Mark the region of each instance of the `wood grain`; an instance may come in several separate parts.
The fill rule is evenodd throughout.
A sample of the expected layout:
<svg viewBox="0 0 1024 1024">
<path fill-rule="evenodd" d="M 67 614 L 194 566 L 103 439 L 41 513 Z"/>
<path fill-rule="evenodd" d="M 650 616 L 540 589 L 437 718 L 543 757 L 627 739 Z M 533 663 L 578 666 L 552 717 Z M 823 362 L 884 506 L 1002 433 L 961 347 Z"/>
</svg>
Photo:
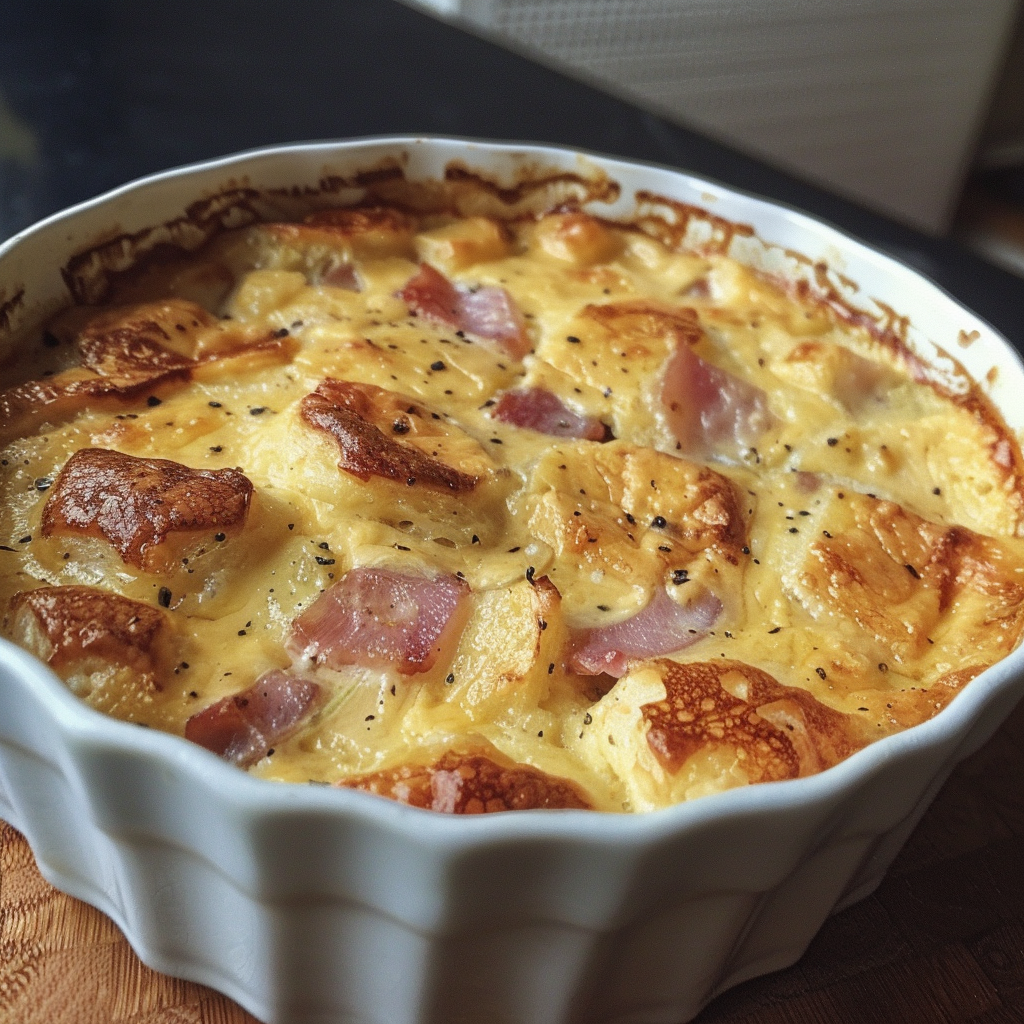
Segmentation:
<svg viewBox="0 0 1024 1024">
<path fill-rule="evenodd" d="M 746 983 L 720 997 L 697 1018 L 696 1024 L 1019 1024 L 1024 1018 L 1024 703 L 985 747 L 956 770 L 873 896 L 827 922 L 801 961 L 790 969 Z M 40 876 L 25 840 L 11 827 L 0 822 L 0 1024 L 257 1024 L 255 1019 L 225 997 L 203 986 L 170 978 L 142 966 L 115 925 L 100 912 L 51 888 Z"/>
<path fill-rule="evenodd" d="M 101 912 L 52 888 L 41 876 L 25 840 L 10 826 L 0 822 L 0 1023 L 5 1024 L 257 1024 L 256 1020 L 225 997 L 202 986 L 161 975 L 141 964 L 116 926 Z"/>
</svg>

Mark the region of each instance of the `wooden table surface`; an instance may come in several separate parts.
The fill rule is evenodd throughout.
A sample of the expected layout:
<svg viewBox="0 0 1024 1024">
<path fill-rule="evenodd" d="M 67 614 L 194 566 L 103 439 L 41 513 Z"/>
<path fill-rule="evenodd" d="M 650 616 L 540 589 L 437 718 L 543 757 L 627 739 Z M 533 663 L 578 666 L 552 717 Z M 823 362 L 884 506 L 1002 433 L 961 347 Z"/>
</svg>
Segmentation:
<svg viewBox="0 0 1024 1024">
<path fill-rule="evenodd" d="M 694 1024 L 1014 1024 L 1024 1021 L 1024 702 L 987 746 L 957 769 L 897 859 L 879 890 L 866 900 L 829 920 L 797 966 L 734 988 L 710 1005 Z M 225 997 L 202 986 L 165 977 L 142 965 L 112 922 L 96 910 L 51 888 L 40 876 L 24 839 L 11 827 L 0 822 L 0 1024 L 256 1024 L 255 1019 Z"/>
</svg>

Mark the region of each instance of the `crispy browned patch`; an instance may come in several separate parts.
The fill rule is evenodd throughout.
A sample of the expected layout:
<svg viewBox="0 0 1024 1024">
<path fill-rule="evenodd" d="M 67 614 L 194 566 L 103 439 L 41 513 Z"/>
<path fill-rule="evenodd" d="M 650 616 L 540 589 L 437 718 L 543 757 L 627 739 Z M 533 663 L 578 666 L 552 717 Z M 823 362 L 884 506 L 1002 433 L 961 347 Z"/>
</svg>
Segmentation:
<svg viewBox="0 0 1024 1024">
<path fill-rule="evenodd" d="M 82 363 L 50 377 L 26 382 L 0 392 L 0 444 L 33 431 L 40 423 L 66 421 L 85 408 L 121 406 L 169 385 L 186 383 L 194 377 L 204 378 L 252 369 L 261 365 L 288 361 L 296 349 L 295 340 L 266 333 L 254 338 L 234 328 L 210 332 L 219 322 L 197 304 L 177 298 L 159 302 L 113 308 L 83 322 L 81 309 L 65 314 L 63 327 L 54 329 L 69 336 Z"/>
<path fill-rule="evenodd" d="M 197 304 L 181 299 L 169 299 L 165 301 L 124 308 L 114 308 L 90 320 L 74 339 L 84 366 L 105 377 L 136 373 L 162 372 L 169 369 L 189 367 L 193 361 L 196 334 L 216 323 L 215 319 Z"/>
<path fill-rule="evenodd" d="M 238 528 L 245 522 L 253 490 L 251 482 L 236 469 L 196 470 L 169 460 L 141 458 L 103 449 L 81 449 L 64 466 L 42 511 L 42 535 L 74 535 L 104 539 L 112 545 L 126 563 L 154 572 L 163 560 L 157 549 L 172 534 Z"/>
<path fill-rule="evenodd" d="M 538 221 L 535 231 L 535 237 L 541 248 L 551 256 L 568 262 L 578 267 L 586 267 L 612 259 L 621 246 L 621 238 L 610 231 L 599 219 L 579 211 L 547 214 Z"/>
<path fill-rule="evenodd" d="M 191 356 L 195 334 L 215 322 L 199 305 L 177 300 L 111 309 L 88 319 L 82 327 L 75 328 L 82 320 L 81 310 L 65 315 L 64 333 L 69 333 L 82 364 L 47 379 L 27 381 L 0 393 L 0 443 L 25 434 L 44 421 L 63 421 L 98 400 L 101 406 L 121 404 L 167 384 L 188 382 L 195 364 Z"/>
<path fill-rule="evenodd" d="M 748 520 L 738 486 L 721 474 L 703 464 L 623 442 L 610 442 L 592 458 L 607 484 L 612 504 L 631 514 L 641 527 L 657 523 L 666 536 L 678 541 L 693 553 L 713 548 L 734 565 L 747 539 Z"/>
<path fill-rule="evenodd" d="M 779 780 L 812 774 L 836 763 L 864 745 L 859 722 L 820 703 L 807 690 L 781 685 L 771 675 L 739 661 L 723 660 L 713 662 L 681 664 L 663 659 L 656 663 L 667 693 L 664 700 L 641 706 L 643 718 L 650 726 L 646 741 L 666 770 L 676 773 L 692 755 L 709 748 L 731 748 L 751 782 Z"/>
<path fill-rule="evenodd" d="M 391 233 L 400 232 L 412 232 L 417 225 L 411 216 L 393 207 L 379 206 L 364 207 L 330 208 L 315 212 L 305 218 L 305 224 L 331 230 L 346 235 L 355 235 L 378 231 Z"/>
<path fill-rule="evenodd" d="M 825 615 L 854 623 L 904 662 L 924 655 L 932 645 L 930 637 L 949 621 L 960 623 L 956 636 L 946 641 L 961 646 L 966 656 L 970 644 L 976 645 L 972 661 L 989 645 L 999 641 L 1007 654 L 1024 630 L 1024 585 L 1016 579 L 1013 560 L 999 542 L 962 527 L 930 522 L 895 503 L 848 492 L 842 500 L 832 500 L 821 520 L 828 525 L 807 548 L 802 566 L 794 578 L 798 595 L 817 618 Z"/>
<path fill-rule="evenodd" d="M 704 336 L 696 311 L 688 307 L 672 307 L 647 300 L 628 300 L 614 303 L 586 305 L 580 316 L 595 322 L 617 336 L 632 343 L 635 353 L 627 350 L 627 354 L 646 355 L 652 344 L 661 347 L 667 337 L 693 346 Z"/>
<path fill-rule="evenodd" d="M 473 490 L 479 478 L 462 472 L 400 440 L 396 436 L 432 432 L 428 412 L 412 399 L 371 385 L 327 379 L 301 401 L 301 416 L 309 425 L 332 436 L 337 442 L 340 452 L 339 468 L 365 481 L 374 476 L 401 481 L 410 486 L 418 485 L 459 493 Z"/>
<path fill-rule="evenodd" d="M 306 248 L 310 246 L 349 250 L 355 255 L 368 258 L 412 254 L 412 242 L 416 224 L 412 217 L 392 207 L 371 206 L 367 207 L 337 208 L 321 210 L 306 217 L 303 223 L 273 223 L 264 227 L 277 242 L 289 247 Z"/>
<path fill-rule="evenodd" d="M 156 672 L 157 644 L 161 634 L 167 627 L 166 615 L 158 609 L 97 588 L 85 586 L 55 586 L 19 593 L 11 601 L 6 630 L 13 639 L 60 672 L 76 666 L 83 661 L 113 664 L 138 671 L 142 675 L 150 677 Z"/>
<path fill-rule="evenodd" d="M 86 376 L 75 370 L 47 379 L 29 381 L 0 392 L 0 445 L 29 433 L 43 422 L 59 422 L 70 418 L 84 408 L 117 408 L 144 395 L 148 395 L 170 383 L 187 381 L 191 371 L 186 367 L 145 374 L 124 374 L 110 377 Z"/>
<path fill-rule="evenodd" d="M 511 762 L 501 763 L 484 754 L 449 751 L 431 766 L 405 765 L 342 781 L 342 786 L 372 793 L 415 806 L 445 813 L 472 814 L 534 809 L 590 809 L 592 805 L 577 786 L 568 780 L 552 776 L 532 767 Z"/>
</svg>

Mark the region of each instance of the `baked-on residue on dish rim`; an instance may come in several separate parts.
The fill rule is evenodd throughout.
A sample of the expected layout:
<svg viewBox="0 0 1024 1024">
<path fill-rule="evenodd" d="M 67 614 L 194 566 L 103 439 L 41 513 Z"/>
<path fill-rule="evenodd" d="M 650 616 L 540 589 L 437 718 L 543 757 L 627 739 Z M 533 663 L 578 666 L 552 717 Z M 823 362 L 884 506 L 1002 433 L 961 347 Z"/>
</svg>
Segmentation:
<svg viewBox="0 0 1024 1024">
<path fill-rule="evenodd" d="M 187 859 L 196 892 L 206 884 L 246 890 L 257 961 L 290 928 L 267 909 L 282 898 L 353 899 L 395 921 L 395 942 L 462 951 L 488 980 L 487 993 L 471 991 L 428 955 L 414 981 L 387 992 L 375 986 L 373 969 L 358 979 L 319 979 L 323 1005 L 346 1006 L 382 1020 L 427 1019 L 458 1007 L 503 1008 L 515 1019 L 570 1019 L 595 1006 L 594 1018 L 617 1019 L 645 1004 L 652 1019 L 679 1019 L 694 1012 L 716 989 L 794 959 L 834 902 L 867 893 L 951 765 L 983 740 L 1013 704 L 1020 671 L 1020 651 L 972 683 L 937 719 L 875 745 L 819 777 L 730 793 L 640 818 L 529 815 L 470 822 L 439 821 L 358 795 L 263 786 L 172 739 L 108 721 L 82 709 L 48 674 L 17 653 L 5 662 L 28 691 L 24 700 L 4 709 L 2 778 L 5 813 L 25 831 L 49 875 L 112 912 L 144 955 L 159 966 L 216 984 L 267 1018 L 305 1005 L 296 978 L 317 981 L 315 965 L 296 966 L 287 979 L 226 963 L 224 932 L 192 949 L 157 924 L 152 905 L 129 906 L 123 895 L 166 854 L 170 833 L 180 853 L 191 845 L 198 855 Z M 629 191 L 631 175 L 651 191 L 718 195 L 724 213 L 801 252 L 833 244 L 850 259 L 849 275 L 883 299 L 902 286 L 912 323 L 952 347 L 928 318 L 981 337 L 963 355 L 991 359 L 1003 367 L 994 390 L 1008 394 L 1021 375 L 1018 362 L 987 328 L 920 278 L 807 219 L 668 172 L 607 162 L 602 166 Z M 400 140 L 292 150 L 240 158 L 268 184 L 316 181 L 326 160 L 366 167 L 387 151 L 432 152 L 432 173 L 453 157 L 490 171 L 505 159 L 502 147 Z M 531 920 L 559 950 L 556 972 L 536 981 L 528 949 L 494 969 L 495 939 L 458 939 L 482 928 L 491 935 L 499 921 L 508 929 Z M 94 853 L 72 857 L 61 830 L 37 812 L 22 788 L 32 748 L 59 767 L 50 795 L 84 831 L 78 838 Z M 165 195 L 147 222 L 164 220 L 200 191 L 213 191 L 236 166 L 202 167 L 188 198 Z M 351 853 L 354 833 L 376 849 L 384 834 L 368 840 L 366 828 L 389 835 L 386 880 Z M 258 820 L 289 816 L 290 862 L 303 870 L 274 873 L 281 852 Z M 687 969 L 662 964 L 654 978 L 638 967 L 637 952 L 656 938 L 657 949 L 678 949 Z M 632 963 L 633 982 L 612 972 L 599 981 L 597 933 L 607 933 L 615 964 Z M 337 921 L 325 926 L 335 952 L 346 929 L 367 939 L 382 923 L 355 925 L 339 908 Z M 485 866 L 495 841 L 506 847 L 509 871 L 497 883 Z M 706 917 L 699 966 L 691 957 L 697 903 Z M 526 158 L 574 167 L 576 155 L 533 149 Z M 10 311 L 12 320 L 45 299 L 26 273 L 25 304 Z M 106 869 L 98 855 L 109 842 L 96 824 L 122 839 Z M 573 847 L 585 868 L 570 879 L 558 866 Z M 134 857 L 133 836 L 162 837 L 147 857 Z M 802 875 L 805 888 L 796 908 L 785 886 Z M 180 792 L 151 774 L 162 761 L 164 774 L 185 784 Z M 211 863 L 223 864 L 236 883 L 202 872 Z M 198 918 L 204 916 L 185 886 L 177 895 Z M 174 193 L 179 171 L 150 184 Z M 322 841 L 317 848 L 329 863 L 308 855 L 314 830 Z M 78 243 L 94 239 L 97 222 L 84 224 Z M 896 278 L 896 285 L 868 281 L 871 271 Z M 535 979 L 522 995 L 516 974 Z M 129 763 L 138 770 L 127 785 L 122 772 Z M 235 831 L 212 824 L 222 814 Z M 980 380 L 989 366 L 970 369 Z M 25 244 L 25 267 L 35 256 Z M 679 857 L 689 866 L 681 880 Z M 171 917 L 184 921 L 177 903 Z"/>
</svg>

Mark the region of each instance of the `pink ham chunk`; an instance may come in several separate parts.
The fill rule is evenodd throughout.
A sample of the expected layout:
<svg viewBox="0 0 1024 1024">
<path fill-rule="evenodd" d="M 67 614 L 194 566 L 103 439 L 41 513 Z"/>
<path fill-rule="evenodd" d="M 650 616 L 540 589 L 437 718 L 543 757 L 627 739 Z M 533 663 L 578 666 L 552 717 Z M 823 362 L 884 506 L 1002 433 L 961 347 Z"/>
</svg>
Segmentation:
<svg viewBox="0 0 1024 1024">
<path fill-rule="evenodd" d="M 492 414 L 496 419 L 515 426 L 522 427 L 555 437 L 572 438 L 602 441 L 611 439 L 611 432 L 599 419 L 578 414 L 569 409 L 556 395 L 540 387 L 532 387 L 505 392 L 498 401 Z"/>
<path fill-rule="evenodd" d="M 361 292 L 360 282 L 352 263 L 342 262 L 331 267 L 323 273 L 320 280 L 322 284 L 354 292 Z"/>
<path fill-rule="evenodd" d="M 686 343 L 680 344 L 667 366 L 661 395 L 670 428 L 686 454 L 701 455 L 717 449 L 746 450 L 754 445 L 774 421 L 764 390 L 700 358 Z"/>
<path fill-rule="evenodd" d="M 463 332 L 494 343 L 506 354 L 515 359 L 520 359 L 530 351 L 530 343 L 522 316 L 513 299 L 505 289 L 497 286 L 484 286 L 471 290 L 457 287 L 429 264 L 421 264 L 419 272 L 407 282 L 399 295 L 414 314 L 419 315 L 436 325 Z"/>
<path fill-rule="evenodd" d="M 384 568 L 363 568 L 352 569 L 294 621 L 289 649 L 296 657 L 305 657 L 335 670 L 350 665 L 381 668 L 393 667 L 405 675 L 429 671 L 451 636 L 464 625 L 469 595 L 468 585 L 454 575 L 431 577 L 401 573 Z"/>
<path fill-rule="evenodd" d="M 713 625 L 722 609 L 722 604 L 714 594 L 706 592 L 692 604 L 679 605 L 660 588 L 644 609 L 635 616 L 611 626 L 581 631 L 575 642 L 570 658 L 570 666 L 581 675 L 608 674 L 618 678 L 627 672 L 630 662 L 674 653 L 699 640 Z"/>
<path fill-rule="evenodd" d="M 240 767 L 247 767 L 264 757 L 272 746 L 290 734 L 320 702 L 322 688 L 311 680 L 293 676 L 282 670 L 273 670 L 264 674 L 247 690 L 221 699 L 189 718 L 185 727 L 185 737 Z"/>
</svg>

